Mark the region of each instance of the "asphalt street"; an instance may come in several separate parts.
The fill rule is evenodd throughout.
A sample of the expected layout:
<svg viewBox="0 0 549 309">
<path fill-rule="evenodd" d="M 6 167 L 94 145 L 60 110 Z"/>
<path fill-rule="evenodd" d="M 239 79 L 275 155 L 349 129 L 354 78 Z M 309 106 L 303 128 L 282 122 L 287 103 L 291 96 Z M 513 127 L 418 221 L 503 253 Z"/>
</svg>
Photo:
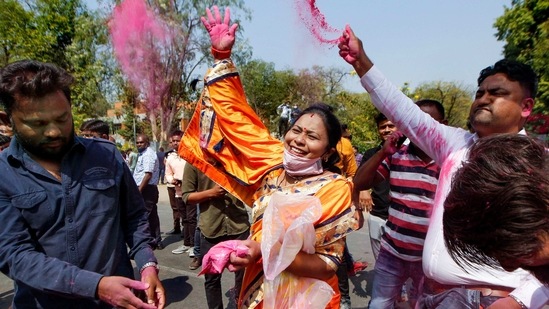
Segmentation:
<svg viewBox="0 0 549 309">
<path fill-rule="evenodd" d="M 173 309 L 186 308 L 200 309 L 207 308 L 204 287 L 204 276 L 198 276 L 200 269 L 190 270 L 189 265 L 193 259 L 186 254 L 175 255 L 170 252 L 183 243 L 179 235 L 173 236 L 165 236 L 163 242 L 166 247 L 162 250 L 157 250 L 156 255 L 159 261 L 160 267 L 159 275 L 166 290 L 167 296 L 167 308 Z M 366 308 L 371 294 L 371 287 L 373 275 L 374 258 L 371 252 L 370 244 L 366 226 L 359 230 L 349 235 L 346 241 L 355 260 L 369 262 L 367 269 L 350 278 L 350 287 L 352 308 Z M 158 208 L 162 231 L 166 232 L 172 229 L 172 214 L 168 199 L 166 185 L 159 185 L 160 197 Z M 8 308 L 11 302 L 14 290 L 12 280 L 0 273 L 0 308 Z M 226 308 L 234 308 L 234 304 L 229 304 L 228 298 L 230 289 L 234 284 L 234 275 L 226 270 L 222 278 L 222 285 L 224 293 L 224 304 Z"/>
</svg>

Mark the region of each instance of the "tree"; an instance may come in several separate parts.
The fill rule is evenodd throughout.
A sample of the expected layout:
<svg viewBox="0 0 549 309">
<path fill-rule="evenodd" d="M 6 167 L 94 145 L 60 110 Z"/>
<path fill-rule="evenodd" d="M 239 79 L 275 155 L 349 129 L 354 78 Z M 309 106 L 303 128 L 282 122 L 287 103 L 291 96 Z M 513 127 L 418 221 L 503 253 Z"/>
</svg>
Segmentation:
<svg viewBox="0 0 549 309">
<path fill-rule="evenodd" d="M 543 104 L 536 104 L 535 109 L 539 111 L 549 112 L 549 53 L 547 52 L 549 49 L 549 0 L 513 0 L 510 7 L 506 7 L 503 15 L 497 18 L 494 26 L 497 30 L 496 36 L 498 40 L 505 42 L 504 49 L 504 54 L 506 58 L 517 60 L 531 65 L 538 74 L 540 78 L 539 89 L 537 97 L 537 101 Z"/>
<path fill-rule="evenodd" d="M 417 87 L 411 95 L 412 98 L 416 101 L 422 99 L 432 99 L 437 100 L 442 103 L 445 109 L 446 118 L 450 126 L 466 128 L 467 121 L 471 104 L 472 104 L 473 91 L 470 87 L 465 86 L 461 83 L 438 81 L 423 83 Z"/>
<path fill-rule="evenodd" d="M 28 51 L 22 43 L 23 34 L 28 33 L 30 30 L 28 26 L 31 22 L 33 16 L 23 8 L 17 0 L 6 0 L 4 1 L 0 1 L 0 66 L 4 66 L 15 60 L 26 58 Z"/>
<path fill-rule="evenodd" d="M 289 99 L 289 94 L 287 90 L 294 88 L 296 77 L 291 71 L 276 71 L 273 63 L 266 62 L 261 60 L 252 60 L 245 64 L 241 65 L 239 69 L 243 85 L 249 104 L 263 121 L 270 130 L 274 130 L 276 126 L 277 108 L 283 101 Z"/>
<path fill-rule="evenodd" d="M 379 143 L 376 123 L 374 117 L 379 113 L 372 103 L 368 94 L 366 93 L 351 93 L 346 91 L 342 91 L 335 95 L 335 99 L 338 103 L 339 108 L 334 111 L 336 115 L 342 124 L 347 124 L 349 129 L 352 134 L 352 144 L 358 148 L 361 153 Z"/>
<path fill-rule="evenodd" d="M 103 21 L 97 13 L 89 12 L 82 4 L 80 0 L 49 0 L 21 1 L 8 0 L 0 2 L 0 54 L 1 66 L 17 60 L 28 59 L 54 63 L 63 68 L 75 76 L 75 84 L 72 90 L 73 113 L 79 118 L 97 117 L 105 114 L 107 107 L 107 101 L 103 94 L 108 83 L 109 71 L 110 66 L 101 59 L 109 59 L 108 52 L 104 47 L 106 43 L 106 33 Z"/>
</svg>

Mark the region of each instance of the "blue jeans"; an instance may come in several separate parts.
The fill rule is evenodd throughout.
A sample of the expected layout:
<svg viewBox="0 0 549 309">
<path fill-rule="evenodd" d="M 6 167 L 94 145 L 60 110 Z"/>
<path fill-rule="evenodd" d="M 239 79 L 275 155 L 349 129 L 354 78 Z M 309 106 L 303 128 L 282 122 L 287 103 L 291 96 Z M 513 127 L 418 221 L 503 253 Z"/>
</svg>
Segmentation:
<svg viewBox="0 0 549 309">
<path fill-rule="evenodd" d="M 413 304 L 417 298 L 417 292 L 419 289 L 419 285 L 423 276 L 422 261 L 409 262 L 395 256 L 382 247 L 375 265 L 375 276 L 373 281 L 372 298 L 370 304 L 370 308 L 374 309 L 389 308 L 394 308 L 395 302 L 399 301 L 401 294 L 403 284 L 410 278 L 412 279 L 412 290 L 408 292 L 411 303 Z"/>
<path fill-rule="evenodd" d="M 418 300 L 416 308 L 427 309 L 441 308 L 448 309 L 472 309 L 485 308 L 487 307 L 500 298 L 501 297 L 489 296 L 481 296 L 480 291 L 461 288 L 454 288 L 441 293 L 432 295 L 424 293 Z"/>
</svg>

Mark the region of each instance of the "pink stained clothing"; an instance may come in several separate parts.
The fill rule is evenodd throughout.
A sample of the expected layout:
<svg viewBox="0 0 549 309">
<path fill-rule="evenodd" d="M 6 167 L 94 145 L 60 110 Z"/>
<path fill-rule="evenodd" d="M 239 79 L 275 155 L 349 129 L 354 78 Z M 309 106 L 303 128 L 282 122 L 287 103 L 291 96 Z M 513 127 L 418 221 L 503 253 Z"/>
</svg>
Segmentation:
<svg viewBox="0 0 549 309">
<path fill-rule="evenodd" d="M 181 180 L 183 179 L 185 164 L 186 166 L 186 161 L 180 157 L 176 151 L 168 153 L 166 160 L 165 167 L 165 176 L 167 184 L 171 187 L 175 187 L 175 197 L 182 197 L 181 184 Z M 178 185 L 175 185 L 174 182 L 175 180 L 179 180 Z"/>
<path fill-rule="evenodd" d="M 425 162 L 414 154 L 414 145 L 404 146 L 397 152 L 384 160 L 377 170 L 384 178 L 389 180 L 390 186 L 390 199 L 389 215 L 381 242 L 383 248 L 395 256 L 403 260 L 413 262 L 421 261 L 425 237 L 427 232 L 440 170 L 433 160 Z"/>
<path fill-rule="evenodd" d="M 451 187 L 452 177 L 463 161 L 467 159 L 468 151 L 478 138 L 478 136 L 460 128 L 442 125 L 425 113 L 396 87 L 388 81 L 375 65 L 361 79 L 362 86 L 370 93 L 373 104 L 395 124 L 401 132 L 422 149 L 441 167 L 439 181 L 423 252 L 423 268 L 426 276 L 443 284 L 454 285 L 492 285 L 510 287 L 515 289 L 511 294 L 520 300 L 529 308 L 542 308 L 545 303 L 549 302 L 549 288 L 540 283 L 534 276 L 522 269 L 510 272 L 482 267 L 475 269 L 469 267 L 466 271 L 456 264 L 450 256 L 445 246 L 442 227 L 443 203 Z"/>
</svg>

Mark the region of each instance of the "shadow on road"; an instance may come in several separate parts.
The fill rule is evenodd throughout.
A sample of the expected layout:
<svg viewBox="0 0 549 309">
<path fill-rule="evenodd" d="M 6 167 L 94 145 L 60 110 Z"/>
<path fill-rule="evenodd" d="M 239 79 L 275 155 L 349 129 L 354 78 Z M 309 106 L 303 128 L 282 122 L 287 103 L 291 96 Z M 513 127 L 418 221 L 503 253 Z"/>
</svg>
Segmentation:
<svg viewBox="0 0 549 309">
<path fill-rule="evenodd" d="M 173 303 L 178 303 L 185 299 L 193 290 L 193 286 L 188 282 L 189 276 L 178 276 L 176 277 L 170 278 L 162 280 L 162 283 L 165 289 L 165 292 L 167 297 L 166 302 L 166 306 Z"/>
</svg>

